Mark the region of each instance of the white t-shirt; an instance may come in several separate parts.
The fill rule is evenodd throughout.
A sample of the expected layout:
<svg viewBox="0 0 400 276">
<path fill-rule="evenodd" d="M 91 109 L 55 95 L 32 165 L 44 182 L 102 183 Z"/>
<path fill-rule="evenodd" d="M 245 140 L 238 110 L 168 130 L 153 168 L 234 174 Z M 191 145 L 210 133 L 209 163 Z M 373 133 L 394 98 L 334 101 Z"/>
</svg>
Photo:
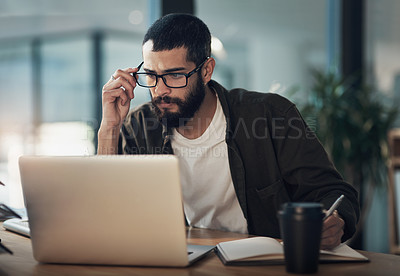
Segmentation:
<svg viewBox="0 0 400 276">
<path fill-rule="evenodd" d="M 172 139 L 172 147 L 180 162 L 180 166 L 184 209 L 186 217 L 190 226 L 222 230 L 243 233 L 247 233 L 247 223 L 245 219 L 236 196 L 230 172 L 228 157 L 227 145 L 225 141 L 226 129 L 226 120 L 219 100 L 217 98 L 217 107 L 213 118 L 209 126 L 203 134 L 199 138 L 193 139 L 188 139 L 178 133 L 175 128 Z"/>
</svg>

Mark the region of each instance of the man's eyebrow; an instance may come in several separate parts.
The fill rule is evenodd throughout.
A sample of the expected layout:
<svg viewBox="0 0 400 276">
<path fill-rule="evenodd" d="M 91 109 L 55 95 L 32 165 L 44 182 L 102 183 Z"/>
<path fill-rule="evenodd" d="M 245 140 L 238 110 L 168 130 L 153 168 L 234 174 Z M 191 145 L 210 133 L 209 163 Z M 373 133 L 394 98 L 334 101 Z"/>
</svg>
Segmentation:
<svg viewBox="0 0 400 276">
<path fill-rule="evenodd" d="M 183 67 L 175 67 L 177 68 L 173 68 L 167 69 L 162 71 L 162 73 L 168 73 L 184 70 L 187 68 Z M 147 69 L 148 68 L 143 68 L 144 71 L 151 73 L 157 73 L 153 70 Z"/>
</svg>

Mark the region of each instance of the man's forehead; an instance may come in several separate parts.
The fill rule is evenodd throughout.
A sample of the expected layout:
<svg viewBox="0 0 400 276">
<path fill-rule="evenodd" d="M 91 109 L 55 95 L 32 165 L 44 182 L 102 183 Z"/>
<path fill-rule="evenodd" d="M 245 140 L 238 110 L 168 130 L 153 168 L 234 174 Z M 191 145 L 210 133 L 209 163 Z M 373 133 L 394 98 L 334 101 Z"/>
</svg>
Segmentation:
<svg viewBox="0 0 400 276">
<path fill-rule="evenodd" d="M 152 40 L 148 40 L 142 47 L 142 52 L 144 61 L 151 59 L 165 59 L 172 58 L 177 61 L 184 62 L 188 62 L 187 57 L 187 50 L 185 47 L 175 48 L 170 50 L 154 51 L 153 50 L 153 44 Z"/>
<path fill-rule="evenodd" d="M 143 53 L 146 52 L 152 51 L 153 47 L 153 41 L 151 40 L 149 40 L 143 44 L 142 49 Z"/>
</svg>

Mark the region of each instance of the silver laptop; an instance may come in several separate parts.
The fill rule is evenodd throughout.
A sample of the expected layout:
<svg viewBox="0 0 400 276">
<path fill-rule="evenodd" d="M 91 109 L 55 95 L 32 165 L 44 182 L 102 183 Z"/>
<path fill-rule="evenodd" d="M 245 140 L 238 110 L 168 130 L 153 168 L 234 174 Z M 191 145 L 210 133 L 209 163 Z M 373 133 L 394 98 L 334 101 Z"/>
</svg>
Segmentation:
<svg viewBox="0 0 400 276">
<path fill-rule="evenodd" d="M 54 157 L 22 156 L 19 160 L 21 179 L 28 218 L 34 258 L 39 262 L 52 263 L 90 264 L 186 267 L 212 250 L 214 246 L 186 246 L 186 233 L 181 195 L 178 160 L 173 156 L 108 156 Z"/>
</svg>

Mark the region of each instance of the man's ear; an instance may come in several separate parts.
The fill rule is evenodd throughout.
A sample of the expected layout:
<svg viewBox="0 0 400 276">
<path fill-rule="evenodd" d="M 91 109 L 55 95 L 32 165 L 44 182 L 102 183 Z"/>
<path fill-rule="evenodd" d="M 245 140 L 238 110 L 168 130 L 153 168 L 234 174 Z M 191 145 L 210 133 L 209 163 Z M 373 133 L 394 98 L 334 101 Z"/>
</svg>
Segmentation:
<svg viewBox="0 0 400 276">
<path fill-rule="evenodd" d="M 201 72 L 204 83 L 205 84 L 206 84 L 211 80 L 212 76 L 215 66 L 215 59 L 211 57 L 205 62 L 205 63 L 202 68 Z"/>
</svg>

